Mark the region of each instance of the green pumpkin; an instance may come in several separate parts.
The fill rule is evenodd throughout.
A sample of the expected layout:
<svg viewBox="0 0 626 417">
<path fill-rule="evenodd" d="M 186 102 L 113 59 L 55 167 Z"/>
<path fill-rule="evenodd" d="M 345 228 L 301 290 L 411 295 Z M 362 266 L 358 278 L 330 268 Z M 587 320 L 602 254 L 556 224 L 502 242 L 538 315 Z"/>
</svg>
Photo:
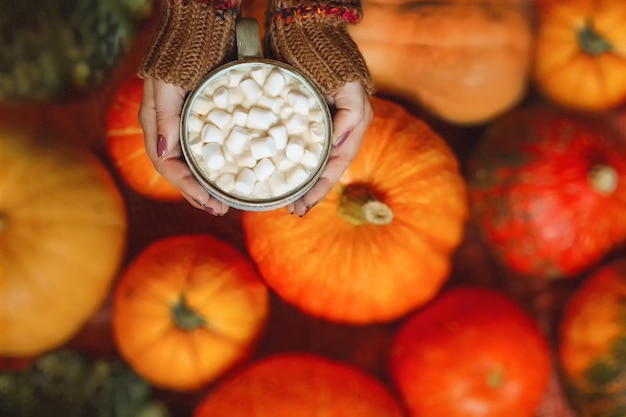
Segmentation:
<svg viewBox="0 0 626 417">
<path fill-rule="evenodd" d="M 153 8 L 153 2 L 149 0 L 46 0 L 35 2 L 2 1 L 7 4 L 1 6 L 0 27 L 0 102 L 63 99 L 77 92 L 88 93 L 105 82 L 127 51 L 135 37 L 141 21 L 149 16 Z"/>
</svg>

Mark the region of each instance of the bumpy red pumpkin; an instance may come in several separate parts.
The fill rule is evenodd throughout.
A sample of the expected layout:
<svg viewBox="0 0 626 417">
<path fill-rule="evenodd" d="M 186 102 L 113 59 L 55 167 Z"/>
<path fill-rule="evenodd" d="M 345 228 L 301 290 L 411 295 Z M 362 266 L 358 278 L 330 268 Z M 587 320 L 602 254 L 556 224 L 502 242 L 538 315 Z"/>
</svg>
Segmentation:
<svg viewBox="0 0 626 417">
<path fill-rule="evenodd" d="M 266 415 L 276 417 L 346 417 L 402 417 L 403 412 L 399 402 L 381 382 L 360 370 L 347 364 L 314 354 L 284 353 L 263 358 L 251 364 L 237 374 L 226 380 L 204 398 L 194 413 L 194 417 L 244 417 Z"/>
<path fill-rule="evenodd" d="M 428 305 L 414 313 L 402 325 L 393 341 L 390 353 L 390 372 L 392 380 L 412 417 L 435 416 L 460 417 L 533 417 L 546 391 L 551 371 L 551 358 L 548 342 L 531 316 L 504 293 L 490 289 L 468 286 L 446 290 Z"/>
<path fill-rule="evenodd" d="M 431 299 L 446 281 L 450 270 L 450 255 L 461 240 L 467 213 L 466 189 L 454 155 L 443 139 L 419 119 L 394 102 L 375 97 L 373 101 L 374 118 L 363 140 L 359 153 L 330 194 L 302 218 L 291 216 L 284 209 L 265 212 L 244 212 L 242 218 L 248 251 L 258 267 L 264 280 L 283 298 L 309 314 L 329 320 L 350 323 L 367 323 L 388 321 L 399 317 Z"/>
<path fill-rule="evenodd" d="M 605 119 L 591 117 L 548 106 L 539 105 L 518 110 L 492 123 L 470 159 L 468 178 L 470 193 L 472 218 L 479 226 L 486 240 L 501 260 L 512 270 L 524 275 L 550 278 L 575 276 L 596 263 L 626 237 L 626 143 Z"/>
<path fill-rule="evenodd" d="M 106 126 L 107 149 L 117 171 L 125 182 L 133 189 L 143 195 L 156 200 L 171 201 L 182 201 L 183 197 L 178 189 L 171 184 L 161 175 L 155 169 L 145 149 L 143 132 L 138 120 L 138 113 L 142 98 L 143 86 L 143 81 L 134 75 L 122 84 L 116 92 L 107 113 Z"/>
<path fill-rule="evenodd" d="M 141 252 L 124 271 L 114 292 L 112 322 L 114 340 L 122 357 L 142 376 L 156 386 L 179 391 L 191 391 L 209 383 L 250 354 L 257 338 L 261 334 L 268 312 L 267 290 L 249 259 L 230 244 L 209 235 L 181 235 L 163 238 L 152 243 Z"/>
<path fill-rule="evenodd" d="M 624 317 L 626 317 L 626 259 L 620 259 L 604 265 L 589 275 L 576 290 L 566 305 L 560 325 L 558 350 L 559 359 L 572 405 L 581 416 L 623 415 L 626 405 L 626 363 L 624 356 L 626 341 L 626 332 L 624 328 Z"/>
</svg>

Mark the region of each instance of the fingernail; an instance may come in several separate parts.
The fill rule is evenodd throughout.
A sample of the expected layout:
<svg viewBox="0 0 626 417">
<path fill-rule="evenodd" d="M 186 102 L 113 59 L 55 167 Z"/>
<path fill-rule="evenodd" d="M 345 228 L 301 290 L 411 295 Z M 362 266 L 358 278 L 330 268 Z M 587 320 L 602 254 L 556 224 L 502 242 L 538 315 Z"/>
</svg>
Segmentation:
<svg viewBox="0 0 626 417">
<path fill-rule="evenodd" d="M 157 157 L 161 157 L 165 154 L 167 149 L 167 145 L 165 137 L 161 134 L 159 134 L 157 140 Z"/>
<path fill-rule="evenodd" d="M 347 131 L 340 136 L 335 145 L 336 149 L 337 148 L 343 144 L 350 135 L 351 133 L 351 131 Z"/>
<path fill-rule="evenodd" d="M 208 207 L 204 207 L 204 210 L 208 213 L 215 216 L 215 213 L 212 207 L 206 206 Z"/>
<path fill-rule="evenodd" d="M 317 203 L 317 202 L 314 203 L 306 207 L 305 211 L 299 216 L 302 217 L 308 213 Z"/>
<path fill-rule="evenodd" d="M 193 198 L 193 201 L 198 205 L 204 208 L 205 207 L 204 203 L 203 203 L 197 199 Z"/>
</svg>

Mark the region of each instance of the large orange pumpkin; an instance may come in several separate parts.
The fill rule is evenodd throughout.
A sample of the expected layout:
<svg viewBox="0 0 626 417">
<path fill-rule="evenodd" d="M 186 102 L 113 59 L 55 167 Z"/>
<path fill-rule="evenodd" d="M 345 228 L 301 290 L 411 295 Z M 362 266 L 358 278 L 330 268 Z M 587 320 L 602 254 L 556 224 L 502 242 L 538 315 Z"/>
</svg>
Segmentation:
<svg viewBox="0 0 626 417">
<path fill-rule="evenodd" d="M 577 288 L 565 307 L 559 331 L 558 355 L 569 397 L 573 407 L 582 416 L 610 416 L 624 415 L 626 408 L 626 363 L 625 359 L 626 333 L 624 322 L 626 315 L 626 259 L 619 259 L 600 267 L 586 277 L 581 286 Z"/>
<path fill-rule="evenodd" d="M 445 282 L 450 270 L 450 254 L 460 242 L 467 213 L 466 188 L 458 169 L 458 161 L 444 140 L 419 119 L 394 102 L 373 97 L 374 118 L 364 137 L 359 153 L 332 191 L 302 218 L 290 215 L 284 210 L 264 212 L 244 212 L 242 218 L 248 251 L 258 267 L 264 280 L 283 298 L 309 314 L 333 321 L 349 323 L 369 323 L 393 320 L 431 299 Z"/>
<path fill-rule="evenodd" d="M 526 0 L 439 0 L 433 1 L 385 0 L 362 0 L 363 18 L 360 23 L 349 26 L 349 32 L 363 53 L 379 92 L 418 104 L 445 120 L 461 124 L 480 124 L 515 106 L 525 94 L 528 82 L 533 41 Z"/>
<path fill-rule="evenodd" d="M 115 93 L 107 112 L 106 129 L 107 149 L 117 171 L 125 182 L 133 189 L 143 195 L 156 200 L 169 201 L 182 201 L 183 197 L 179 190 L 170 183 L 160 174 L 155 169 L 145 149 L 143 131 L 138 119 L 138 113 L 142 98 L 143 86 L 143 80 L 133 75 L 122 84 Z"/>
<path fill-rule="evenodd" d="M 626 101 L 626 2 L 618 0 L 560 0 L 540 2 L 537 7 L 537 29 L 533 76 L 536 84 L 546 97 L 558 104 L 584 110 L 603 111 Z"/>
<path fill-rule="evenodd" d="M 191 391 L 209 383 L 235 364 L 244 359 L 252 352 L 257 337 L 261 334 L 268 312 L 268 293 L 250 260 L 230 244 L 209 235 L 181 235 L 167 237 L 153 242 L 140 253 L 123 272 L 114 293 L 112 320 L 114 340 L 121 356 L 142 376 L 154 385 L 178 391 Z"/>
<path fill-rule="evenodd" d="M 110 175 L 101 162 L 90 153 L 57 138 L 40 136 L 22 131 L 3 129 L 0 135 L 0 355 L 15 356 L 34 356 L 60 346 L 69 340 L 99 307 L 105 298 L 118 271 L 125 251 L 127 222 L 124 202 Z"/>
<path fill-rule="evenodd" d="M 399 403 L 379 380 L 350 365 L 315 354 L 295 353 L 281 353 L 258 360 L 220 384 L 203 399 L 193 414 L 194 417 L 247 417 L 251 416 L 296 417 L 400 417 L 404 415 Z"/>
</svg>

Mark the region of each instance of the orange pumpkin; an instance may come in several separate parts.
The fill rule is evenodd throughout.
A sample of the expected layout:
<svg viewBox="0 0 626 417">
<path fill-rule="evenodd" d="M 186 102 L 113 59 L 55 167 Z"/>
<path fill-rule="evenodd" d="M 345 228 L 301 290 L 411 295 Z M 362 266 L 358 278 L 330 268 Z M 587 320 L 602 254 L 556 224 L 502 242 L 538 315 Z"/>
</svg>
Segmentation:
<svg viewBox="0 0 626 417">
<path fill-rule="evenodd" d="M 276 417 L 346 417 L 400 417 L 404 415 L 400 405 L 390 392 L 379 380 L 348 364 L 314 354 L 294 353 L 281 353 L 258 360 L 220 384 L 203 399 L 193 414 L 194 417 L 244 417 L 266 415 Z"/>
<path fill-rule="evenodd" d="M 363 54 L 379 92 L 420 105 L 442 119 L 456 124 L 477 124 L 485 122 L 515 106 L 526 93 L 530 68 L 533 40 L 526 0 L 438 0 L 434 1 L 386 0 L 362 0 L 363 18 L 360 23 L 349 26 L 349 31 Z"/>
<path fill-rule="evenodd" d="M 626 2 L 618 0 L 560 0 L 549 2 L 541 2 L 537 8 L 537 29 L 533 76 L 536 84 L 546 97 L 556 103 L 573 108 L 594 111 L 603 111 L 626 101 Z"/>
<path fill-rule="evenodd" d="M 124 181 L 133 189 L 143 195 L 156 200 L 167 201 L 182 201 L 183 197 L 179 190 L 171 184 L 161 175 L 155 169 L 145 149 L 143 131 L 138 120 L 138 113 L 142 98 L 143 86 L 143 81 L 134 75 L 122 84 L 115 93 L 107 113 L 106 128 L 107 149 L 117 171 Z"/>
<path fill-rule="evenodd" d="M 626 259 L 620 259 L 604 265 L 589 275 L 576 290 L 566 305 L 560 325 L 558 355 L 569 397 L 573 407 L 582 416 L 602 416 L 623 415 L 626 408 L 626 362 L 624 358 L 626 342 L 626 332 L 624 328 L 624 317 L 626 317 Z"/>
<path fill-rule="evenodd" d="M 268 293 L 249 259 L 232 245 L 209 235 L 181 235 L 163 238 L 150 244 L 124 270 L 113 296 L 112 324 L 114 340 L 119 352 L 135 371 L 156 386 L 178 391 L 189 391 L 197 389 L 210 382 L 251 353 L 257 338 L 261 333 L 268 311 Z"/>
<path fill-rule="evenodd" d="M 0 355 L 15 356 L 36 356 L 66 343 L 96 311 L 104 300 L 120 267 L 125 252 L 127 223 L 124 202 L 109 173 L 100 161 L 87 151 L 55 137 L 44 137 L 31 132 L 3 129 L 0 135 L 0 267 Z"/>
<path fill-rule="evenodd" d="M 309 314 L 333 321 L 358 324 L 389 321 L 397 318 L 431 299 L 447 279 L 450 268 L 450 254 L 460 242 L 468 210 L 465 184 L 458 170 L 458 162 L 448 145 L 421 120 L 413 116 L 397 103 L 373 96 L 374 119 L 364 137 L 359 153 L 332 191 L 302 218 L 291 216 L 284 210 L 264 212 L 244 212 L 242 218 L 247 248 L 266 282 L 285 300 Z"/>
</svg>

